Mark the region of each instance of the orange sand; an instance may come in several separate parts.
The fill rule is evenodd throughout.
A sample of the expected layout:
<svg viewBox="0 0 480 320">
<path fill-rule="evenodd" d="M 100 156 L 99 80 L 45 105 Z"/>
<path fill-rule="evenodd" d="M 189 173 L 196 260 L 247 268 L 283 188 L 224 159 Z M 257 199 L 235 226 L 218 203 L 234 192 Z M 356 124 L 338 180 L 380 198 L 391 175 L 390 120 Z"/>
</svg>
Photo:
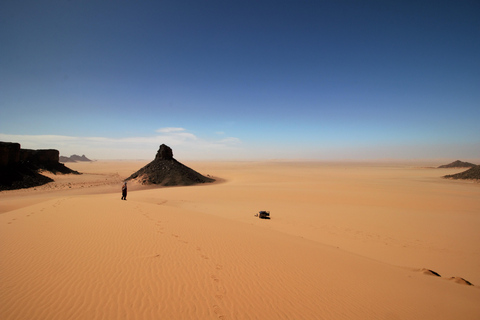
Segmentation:
<svg viewBox="0 0 480 320">
<path fill-rule="evenodd" d="M 0 192 L 0 319 L 338 319 L 480 319 L 480 184 L 442 179 L 443 175 L 462 171 L 462 169 L 433 169 L 404 165 L 385 164 L 256 162 L 184 163 L 201 173 L 223 178 L 225 182 L 192 187 L 150 188 L 130 184 L 127 202 L 120 200 L 121 181 L 149 161 L 137 162 L 118 161 L 67 164 L 70 168 L 86 173 L 80 176 L 53 176 L 55 182 L 34 189 Z M 264 221 L 253 216 L 260 210 L 270 210 L 272 219 Z M 436 277 L 426 269 L 434 270 L 443 277 Z M 475 284 L 468 287 L 461 278 Z"/>
</svg>

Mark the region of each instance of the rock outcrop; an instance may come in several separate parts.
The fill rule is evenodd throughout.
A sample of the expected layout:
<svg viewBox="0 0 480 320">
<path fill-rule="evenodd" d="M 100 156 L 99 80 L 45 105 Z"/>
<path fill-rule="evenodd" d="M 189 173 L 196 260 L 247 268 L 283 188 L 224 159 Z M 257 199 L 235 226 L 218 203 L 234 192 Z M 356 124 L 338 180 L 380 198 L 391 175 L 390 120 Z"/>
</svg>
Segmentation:
<svg viewBox="0 0 480 320">
<path fill-rule="evenodd" d="M 63 164 L 59 162 L 59 151 L 54 149 L 41 149 L 37 150 L 25 149 L 20 149 L 20 163 L 28 166 L 32 169 L 37 170 L 44 170 L 49 171 L 55 174 L 60 173 L 66 174 L 75 173 L 79 173 L 67 167 Z"/>
<path fill-rule="evenodd" d="M 17 163 L 20 161 L 20 143 L 0 142 L 0 167 L 1 167 Z"/>
<path fill-rule="evenodd" d="M 467 162 L 463 162 L 459 160 L 457 160 L 449 164 L 440 166 L 437 168 L 470 168 L 476 166 L 475 164 Z"/>
<path fill-rule="evenodd" d="M 27 188 L 41 185 L 54 181 L 38 172 L 42 170 L 51 172 L 55 174 L 59 173 L 68 174 L 79 174 L 78 172 L 70 169 L 63 164 L 59 163 L 59 151 L 52 149 L 41 150 L 21 149 L 20 143 L 0 142 L 0 190 L 5 190 Z"/>
<path fill-rule="evenodd" d="M 454 179 L 475 180 L 480 181 L 480 165 L 475 165 L 475 166 L 463 172 L 451 175 L 447 175 L 443 177 L 445 178 Z"/>
<path fill-rule="evenodd" d="M 154 160 L 130 176 L 126 181 L 131 180 L 135 180 L 143 184 L 152 184 L 164 186 L 185 186 L 203 183 L 207 183 L 215 181 L 214 179 L 204 176 L 190 168 L 182 164 L 173 158 L 173 153 L 172 149 L 164 144 L 162 144 L 159 149 Z"/>
<path fill-rule="evenodd" d="M 173 153 L 172 149 L 164 144 L 162 144 L 159 149 L 155 158 L 155 160 L 173 160 Z"/>
<path fill-rule="evenodd" d="M 26 162 L 30 162 L 40 164 L 54 164 L 59 162 L 59 151 L 54 149 L 41 149 L 37 150 L 27 149 L 20 149 L 20 161 Z"/>
</svg>

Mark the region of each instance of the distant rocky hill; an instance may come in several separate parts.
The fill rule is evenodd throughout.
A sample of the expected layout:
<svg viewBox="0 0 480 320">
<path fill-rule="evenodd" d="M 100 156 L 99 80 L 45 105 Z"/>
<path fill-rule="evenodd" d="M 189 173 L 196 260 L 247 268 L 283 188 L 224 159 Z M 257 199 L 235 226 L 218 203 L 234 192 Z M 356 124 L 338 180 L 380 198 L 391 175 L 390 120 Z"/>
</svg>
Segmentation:
<svg viewBox="0 0 480 320">
<path fill-rule="evenodd" d="M 80 156 L 75 154 L 73 155 L 69 156 L 71 157 L 61 156 L 59 157 L 59 161 L 64 163 L 69 162 L 79 162 L 77 161 L 84 162 L 88 162 L 93 161 L 89 159 L 84 155 Z"/>
<path fill-rule="evenodd" d="M 452 163 L 440 166 L 437 168 L 470 168 L 476 166 L 475 164 L 467 162 L 463 162 L 459 160 L 457 160 L 453 162 Z"/>
<path fill-rule="evenodd" d="M 446 178 L 455 179 L 478 180 L 480 180 L 480 165 L 476 165 L 463 172 L 456 174 L 443 176 Z"/>
<path fill-rule="evenodd" d="M 44 170 L 55 174 L 59 173 L 68 174 L 79 174 L 78 172 L 70 169 L 63 164 L 59 162 L 59 151 L 52 149 L 39 150 L 21 149 L 20 143 L 0 142 L 0 190 L 5 190 L 27 188 L 41 185 L 54 181 L 38 172 Z"/>
<path fill-rule="evenodd" d="M 130 180 L 134 180 L 138 181 L 142 184 L 152 184 L 166 186 L 184 186 L 212 182 L 216 180 L 204 176 L 174 159 L 172 149 L 164 144 L 162 144 L 159 149 L 154 160 L 130 176 L 126 181 Z"/>
</svg>

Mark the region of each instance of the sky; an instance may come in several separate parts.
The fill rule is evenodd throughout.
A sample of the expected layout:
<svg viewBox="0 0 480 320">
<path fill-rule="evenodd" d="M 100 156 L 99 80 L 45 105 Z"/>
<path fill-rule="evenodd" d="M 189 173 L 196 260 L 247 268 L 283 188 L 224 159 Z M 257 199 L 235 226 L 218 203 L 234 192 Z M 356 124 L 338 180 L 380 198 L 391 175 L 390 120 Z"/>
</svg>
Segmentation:
<svg viewBox="0 0 480 320">
<path fill-rule="evenodd" d="M 301 0 L 295 1 L 195 1 L 86 1 L 2 0 L 0 4 L 0 141 L 19 142 L 23 148 L 59 150 L 61 155 L 84 154 L 91 159 L 152 159 L 162 142 L 172 147 L 176 160 L 247 160 L 270 159 L 357 160 L 382 159 L 480 159 L 480 1 L 342 1 Z"/>
</svg>

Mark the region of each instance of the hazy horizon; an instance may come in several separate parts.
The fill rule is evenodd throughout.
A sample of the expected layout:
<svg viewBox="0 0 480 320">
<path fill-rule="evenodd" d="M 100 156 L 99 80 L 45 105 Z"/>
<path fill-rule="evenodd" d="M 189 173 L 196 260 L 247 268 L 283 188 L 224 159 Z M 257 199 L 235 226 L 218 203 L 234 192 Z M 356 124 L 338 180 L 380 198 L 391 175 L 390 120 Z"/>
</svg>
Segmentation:
<svg viewBox="0 0 480 320">
<path fill-rule="evenodd" d="M 480 40 L 480 3 L 475 1 L 407 1 L 397 2 L 361 1 L 279 2 L 275 1 L 209 2 L 183 1 L 120 3 L 97 1 L 92 3 L 33 1 L 4 1 L 0 6 L 0 100 L 0 141 L 17 142 L 24 148 L 60 150 L 60 155 L 83 154 L 92 159 L 152 159 L 161 143 L 169 144 L 178 160 L 222 160 L 301 159 L 315 160 L 438 159 L 480 159 Z"/>
</svg>

